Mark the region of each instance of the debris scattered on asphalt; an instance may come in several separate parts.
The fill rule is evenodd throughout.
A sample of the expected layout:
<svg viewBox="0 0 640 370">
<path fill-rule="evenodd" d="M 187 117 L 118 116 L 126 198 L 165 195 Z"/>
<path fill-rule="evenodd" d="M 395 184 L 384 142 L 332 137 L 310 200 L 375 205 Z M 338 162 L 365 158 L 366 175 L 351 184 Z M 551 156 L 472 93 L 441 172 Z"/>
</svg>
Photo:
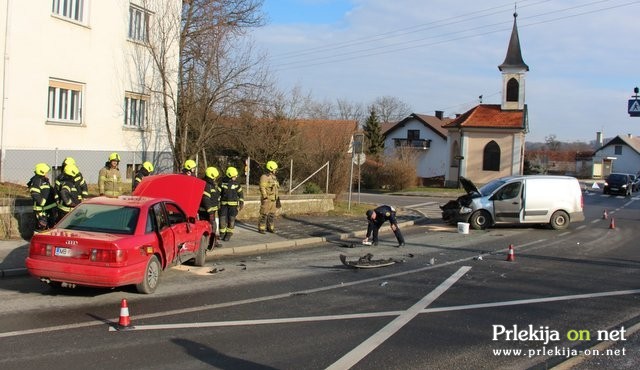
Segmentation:
<svg viewBox="0 0 640 370">
<path fill-rule="evenodd" d="M 342 254 L 339 256 L 342 263 L 346 266 L 357 268 L 374 268 L 387 266 L 397 263 L 393 258 L 383 259 L 379 259 L 375 260 L 371 258 L 373 258 L 373 254 L 369 253 L 361 257 L 355 261 L 347 261 L 346 258 L 348 257 Z"/>
<path fill-rule="evenodd" d="M 225 270 L 224 268 L 214 268 L 207 273 L 209 273 L 213 274 L 216 273 L 221 272 Z"/>
<path fill-rule="evenodd" d="M 431 258 L 429 262 L 430 265 L 434 265 L 436 260 L 434 259 L 436 258 Z"/>
<path fill-rule="evenodd" d="M 474 260 L 483 260 L 483 258 L 481 255 L 479 256 L 474 257 Z"/>
<path fill-rule="evenodd" d="M 383 287 L 387 285 L 388 283 L 389 282 L 385 281 L 381 283 L 380 286 Z"/>
</svg>

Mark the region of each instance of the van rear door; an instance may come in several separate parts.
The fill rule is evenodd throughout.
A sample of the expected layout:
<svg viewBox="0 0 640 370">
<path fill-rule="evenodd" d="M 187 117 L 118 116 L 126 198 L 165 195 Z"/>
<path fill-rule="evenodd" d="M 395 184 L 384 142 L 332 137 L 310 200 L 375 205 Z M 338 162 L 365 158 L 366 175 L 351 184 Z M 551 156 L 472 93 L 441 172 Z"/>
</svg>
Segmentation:
<svg viewBox="0 0 640 370">
<path fill-rule="evenodd" d="M 491 198 L 493 201 L 495 222 L 503 223 L 519 223 L 521 219 L 522 206 L 523 202 L 523 191 L 522 181 L 514 181 L 506 184 L 496 191 Z"/>
</svg>

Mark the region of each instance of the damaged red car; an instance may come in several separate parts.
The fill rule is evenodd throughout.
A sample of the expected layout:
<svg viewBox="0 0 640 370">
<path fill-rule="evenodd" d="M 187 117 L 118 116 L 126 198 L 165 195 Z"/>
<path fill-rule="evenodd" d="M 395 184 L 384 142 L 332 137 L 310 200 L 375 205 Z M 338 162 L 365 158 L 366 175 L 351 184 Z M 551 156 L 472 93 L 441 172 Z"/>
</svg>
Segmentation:
<svg viewBox="0 0 640 370">
<path fill-rule="evenodd" d="M 53 229 L 34 235 L 31 241 L 26 266 L 30 274 L 55 287 L 62 286 L 73 287 L 77 285 L 97 287 L 113 287 L 134 285 L 139 293 L 152 294 L 159 284 L 161 272 L 170 266 L 191 262 L 197 266 L 203 266 L 212 229 L 208 221 L 197 219 L 197 212 L 205 185 L 203 180 L 189 176 L 169 174 L 145 177 L 132 195 L 115 198 L 98 197 L 85 200 L 60 221 Z"/>
</svg>

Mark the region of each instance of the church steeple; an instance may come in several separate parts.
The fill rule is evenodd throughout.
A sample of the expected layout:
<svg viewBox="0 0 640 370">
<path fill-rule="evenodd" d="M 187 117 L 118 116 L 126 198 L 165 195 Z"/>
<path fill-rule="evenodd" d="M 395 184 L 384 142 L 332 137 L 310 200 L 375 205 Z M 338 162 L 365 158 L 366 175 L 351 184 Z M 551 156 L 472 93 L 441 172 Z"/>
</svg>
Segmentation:
<svg viewBox="0 0 640 370">
<path fill-rule="evenodd" d="M 525 73 L 530 70 L 528 66 L 523 60 L 521 50 L 517 26 L 517 13 L 513 13 L 514 18 L 512 32 L 504 62 L 498 66 L 503 75 L 502 106 L 502 110 L 520 110 L 524 109 L 525 100 L 524 97 L 525 93 L 524 84 Z"/>
</svg>

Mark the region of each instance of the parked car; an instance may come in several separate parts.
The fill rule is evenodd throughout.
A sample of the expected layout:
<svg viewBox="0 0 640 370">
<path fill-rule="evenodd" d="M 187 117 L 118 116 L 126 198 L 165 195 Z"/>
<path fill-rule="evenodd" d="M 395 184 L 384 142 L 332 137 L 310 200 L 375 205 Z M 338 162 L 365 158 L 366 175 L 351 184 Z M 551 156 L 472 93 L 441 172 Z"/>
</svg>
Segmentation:
<svg viewBox="0 0 640 370">
<path fill-rule="evenodd" d="M 31 240 L 26 266 L 30 274 L 55 287 L 80 285 L 98 287 L 115 287 L 134 284 L 140 293 L 150 294 L 156 290 L 162 271 L 168 267 L 190 261 L 199 266 L 203 266 L 212 228 L 207 220 L 197 220 L 197 212 L 205 185 L 203 180 L 189 176 L 171 174 L 145 177 L 131 196 L 121 196 L 117 198 L 98 197 L 86 200 L 76 207 L 51 230 L 35 234 Z"/>
<path fill-rule="evenodd" d="M 638 175 L 633 174 L 629 174 L 632 184 L 632 192 L 637 192 L 640 188 L 640 177 L 638 177 Z"/>
<path fill-rule="evenodd" d="M 548 224 L 554 229 L 558 230 L 567 228 L 571 222 L 584 221 L 582 188 L 576 178 L 567 176 L 556 176 L 535 175 L 531 176 L 512 176 L 496 179 L 478 188 L 468 179 L 461 177 L 460 181 L 467 193 L 455 200 L 449 202 L 441 207 L 443 220 L 451 223 L 462 222 L 468 222 L 473 229 L 484 229 L 496 224 L 504 223 L 519 224 Z"/>
<path fill-rule="evenodd" d="M 603 190 L 603 194 L 618 194 L 628 196 L 630 196 L 632 192 L 632 181 L 629 174 L 623 173 L 611 173 L 605 180 Z"/>
</svg>

